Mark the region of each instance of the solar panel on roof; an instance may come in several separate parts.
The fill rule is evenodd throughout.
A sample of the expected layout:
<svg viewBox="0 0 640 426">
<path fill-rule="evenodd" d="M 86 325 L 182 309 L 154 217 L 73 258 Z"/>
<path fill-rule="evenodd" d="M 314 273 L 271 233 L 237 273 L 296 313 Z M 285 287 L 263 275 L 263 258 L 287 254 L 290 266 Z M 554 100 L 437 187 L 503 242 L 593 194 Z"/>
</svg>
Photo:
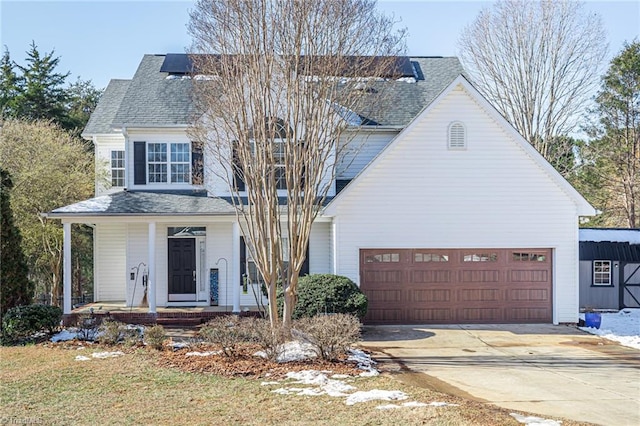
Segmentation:
<svg viewBox="0 0 640 426">
<path fill-rule="evenodd" d="M 166 54 L 160 72 L 165 72 L 171 74 L 178 74 L 183 75 L 190 74 L 193 70 L 193 64 L 191 58 L 186 54 Z M 392 57 L 391 64 L 385 77 L 399 78 L 400 77 L 415 77 L 414 69 L 409 57 L 404 56 Z M 368 70 L 362 67 L 363 62 L 374 68 L 377 66 L 376 62 L 370 63 L 363 57 L 354 56 L 344 58 L 343 73 L 346 76 L 367 76 Z"/>
<path fill-rule="evenodd" d="M 189 56 L 185 54 L 167 54 L 165 58 L 161 67 L 160 72 L 165 72 L 171 74 L 188 74 L 192 72 L 193 66 L 192 62 Z"/>
</svg>

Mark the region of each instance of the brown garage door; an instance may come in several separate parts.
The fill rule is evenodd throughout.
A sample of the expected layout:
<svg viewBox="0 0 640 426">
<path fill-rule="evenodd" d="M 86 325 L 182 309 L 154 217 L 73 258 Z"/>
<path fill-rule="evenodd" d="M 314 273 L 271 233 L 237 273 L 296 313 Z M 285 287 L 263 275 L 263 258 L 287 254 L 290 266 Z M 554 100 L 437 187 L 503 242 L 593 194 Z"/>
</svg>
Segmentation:
<svg viewBox="0 0 640 426">
<path fill-rule="evenodd" d="M 517 323 L 552 322 L 552 271 L 551 249 L 364 249 L 360 253 L 360 286 L 370 302 L 364 323 L 374 324 L 431 323 Z"/>
</svg>

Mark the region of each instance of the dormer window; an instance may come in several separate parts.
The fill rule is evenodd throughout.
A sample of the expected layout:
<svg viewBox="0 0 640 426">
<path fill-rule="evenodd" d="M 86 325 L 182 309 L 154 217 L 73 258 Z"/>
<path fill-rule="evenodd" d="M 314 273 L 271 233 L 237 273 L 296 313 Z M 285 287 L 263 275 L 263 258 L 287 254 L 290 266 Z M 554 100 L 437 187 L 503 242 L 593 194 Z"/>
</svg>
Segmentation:
<svg viewBox="0 0 640 426">
<path fill-rule="evenodd" d="M 450 124 L 448 130 L 448 149 L 453 150 L 462 150 L 466 149 L 466 131 L 464 126 L 462 122 L 456 121 Z"/>
</svg>

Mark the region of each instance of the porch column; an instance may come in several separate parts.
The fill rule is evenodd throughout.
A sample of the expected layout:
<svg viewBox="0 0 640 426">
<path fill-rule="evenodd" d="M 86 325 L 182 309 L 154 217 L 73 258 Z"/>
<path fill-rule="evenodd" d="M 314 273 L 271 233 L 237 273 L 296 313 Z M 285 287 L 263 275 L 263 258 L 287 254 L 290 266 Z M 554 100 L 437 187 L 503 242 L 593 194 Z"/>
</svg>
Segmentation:
<svg viewBox="0 0 640 426">
<path fill-rule="evenodd" d="M 232 261 L 232 266 L 231 283 L 233 290 L 233 306 L 232 313 L 240 313 L 240 247 L 240 230 L 239 223 L 234 222 L 232 226 L 232 248 L 233 252 Z"/>
<path fill-rule="evenodd" d="M 64 222 L 63 225 L 63 314 L 70 314 L 72 309 L 72 275 L 71 268 L 72 264 L 71 259 L 71 223 Z"/>
<path fill-rule="evenodd" d="M 152 314 L 156 314 L 156 294 L 155 271 L 156 268 L 155 261 L 156 227 L 156 222 L 148 222 L 148 276 L 147 291 L 149 308 L 148 312 Z"/>
</svg>

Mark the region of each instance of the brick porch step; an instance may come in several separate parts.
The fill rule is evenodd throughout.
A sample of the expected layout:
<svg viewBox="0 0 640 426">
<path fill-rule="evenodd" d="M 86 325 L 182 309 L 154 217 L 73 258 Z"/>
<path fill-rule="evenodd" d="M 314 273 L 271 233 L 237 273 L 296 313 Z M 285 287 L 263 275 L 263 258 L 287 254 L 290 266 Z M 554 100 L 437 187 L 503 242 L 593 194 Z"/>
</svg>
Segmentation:
<svg viewBox="0 0 640 426">
<path fill-rule="evenodd" d="M 156 322 L 158 325 L 175 327 L 179 326 L 184 327 L 193 327 L 201 324 L 207 321 L 207 318 L 199 317 L 167 317 L 164 316 L 156 318 Z"/>
</svg>

